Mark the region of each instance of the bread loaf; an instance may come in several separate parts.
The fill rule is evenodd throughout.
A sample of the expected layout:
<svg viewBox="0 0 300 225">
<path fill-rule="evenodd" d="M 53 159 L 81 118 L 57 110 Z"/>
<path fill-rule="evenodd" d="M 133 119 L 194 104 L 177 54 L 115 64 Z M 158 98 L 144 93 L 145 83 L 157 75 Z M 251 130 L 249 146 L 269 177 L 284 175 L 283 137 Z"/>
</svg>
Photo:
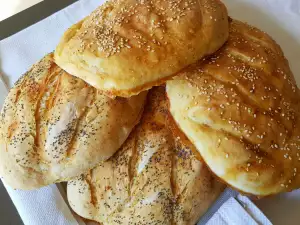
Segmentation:
<svg viewBox="0 0 300 225">
<path fill-rule="evenodd" d="M 54 63 L 52 53 L 32 67 L 30 71 L 20 78 L 10 91 L 2 109 L 0 120 L 0 175 L 4 178 L 5 182 L 14 188 L 23 189 L 33 189 L 53 183 L 67 180 L 79 175 L 95 166 L 101 161 L 108 159 L 124 142 L 139 119 L 142 112 L 146 93 L 127 99 L 119 98 L 111 99 L 83 81 L 66 73 Z"/>
<path fill-rule="evenodd" d="M 91 85 L 103 91 L 110 96 L 119 96 L 128 97 L 160 84 L 186 66 L 209 54 L 213 53 L 224 44 L 228 36 L 228 21 L 226 7 L 218 0 L 154 0 L 150 1 L 140 0 L 110 0 L 98 8 L 89 16 L 66 31 L 55 52 L 56 63 L 62 68 L 71 74 L 81 78 Z"/>
<path fill-rule="evenodd" d="M 214 179 L 204 163 L 197 159 L 198 152 L 193 153 L 193 146 L 169 119 L 167 104 L 164 87 L 157 87 L 149 91 L 148 100 L 141 122 L 131 134 L 129 138 L 117 153 L 107 161 L 102 163 L 88 173 L 68 182 L 68 199 L 71 206 L 80 216 L 97 221 L 104 225 L 129 224 L 194 225 L 225 187 Z"/>
<path fill-rule="evenodd" d="M 228 42 L 216 53 L 210 57 L 197 63 L 183 71 L 176 78 L 167 82 L 167 92 L 170 102 L 170 111 L 178 125 L 196 147 L 211 170 L 219 177 L 231 186 L 242 192 L 260 196 L 264 196 L 293 190 L 300 187 L 300 95 L 288 63 L 281 49 L 270 36 L 254 27 L 233 19 L 230 23 L 230 33 Z"/>
</svg>

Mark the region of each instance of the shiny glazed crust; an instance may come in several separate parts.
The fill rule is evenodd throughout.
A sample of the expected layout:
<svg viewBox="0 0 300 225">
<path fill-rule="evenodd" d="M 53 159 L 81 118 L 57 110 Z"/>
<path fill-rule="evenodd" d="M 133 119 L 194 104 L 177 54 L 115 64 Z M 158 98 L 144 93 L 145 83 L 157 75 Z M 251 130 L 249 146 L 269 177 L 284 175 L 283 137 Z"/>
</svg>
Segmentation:
<svg viewBox="0 0 300 225">
<path fill-rule="evenodd" d="M 146 93 L 127 99 L 119 98 L 111 99 L 83 81 L 66 73 L 54 63 L 52 53 L 33 66 L 29 72 L 22 76 L 10 91 L 2 109 L 0 120 L 0 174 L 11 187 L 19 189 L 33 189 L 53 183 L 68 180 L 94 167 L 98 163 L 109 158 L 123 143 L 140 118 L 146 97 Z"/>
<path fill-rule="evenodd" d="M 167 83 L 167 91 L 170 102 L 170 111 L 179 126 L 196 147 L 211 170 L 219 177 L 231 186 L 243 192 L 259 196 L 264 196 L 292 190 L 300 187 L 300 101 L 299 92 L 287 61 L 278 45 L 266 34 L 258 29 L 235 20 L 230 23 L 230 33 L 228 42 L 216 53 L 210 57 L 197 63 L 183 71 L 180 75 Z"/>
<path fill-rule="evenodd" d="M 103 91 L 110 96 L 119 96 L 126 97 L 135 95 L 144 90 L 150 89 L 152 86 L 160 84 L 186 66 L 209 54 L 213 53 L 222 46 L 228 37 L 228 21 L 226 7 L 218 0 L 154 0 L 150 1 L 138 0 L 111 0 L 101 6 L 85 19 L 69 28 L 64 35 L 55 52 L 55 59 L 57 64 L 69 73 L 81 78 L 91 85 Z"/>
<path fill-rule="evenodd" d="M 191 149 L 191 144 L 172 123 L 169 117 L 164 87 L 158 87 L 150 90 L 146 107 L 141 122 L 135 129 L 120 150 L 110 159 L 92 170 L 88 173 L 68 182 L 68 199 L 73 210 L 83 217 L 100 222 L 104 225 L 129 224 L 194 225 L 225 187 L 214 179 L 204 163 L 196 159 Z"/>
</svg>

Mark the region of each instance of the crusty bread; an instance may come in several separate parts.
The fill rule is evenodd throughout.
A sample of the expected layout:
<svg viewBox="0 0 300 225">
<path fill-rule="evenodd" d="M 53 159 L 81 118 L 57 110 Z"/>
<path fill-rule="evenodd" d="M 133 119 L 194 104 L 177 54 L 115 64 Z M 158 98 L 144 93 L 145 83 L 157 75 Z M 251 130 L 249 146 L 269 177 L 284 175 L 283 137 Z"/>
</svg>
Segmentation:
<svg viewBox="0 0 300 225">
<path fill-rule="evenodd" d="M 198 160 L 192 152 L 191 144 L 177 128 L 170 123 L 169 117 L 164 87 L 157 87 L 149 91 L 148 99 L 142 119 L 120 150 L 111 158 L 107 161 L 102 163 L 88 173 L 68 182 L 68 199 L 73 210 L 83 217 L 100 222 L 104 225 L 131 224 L 194 225 L 223 189 L 225 187 L 214 179 L 204 163 Z"/>
<path fill-rule="evenodd" d="M 62 68 L 71 74 L 81 78 L 93 86 L 103 91 L 110 96 L 117 96 L 128 97 L 162 83 L 176 72 L 206 55 L 213 53 L 222 46 L 228 37 L 228 21 L 226 7 L 218 0 L 153 0 L 149 1 L 141 0 L 110 0 L 96 10 L 88 17 L 66 31 L 55 52 L 56 63 Z"/>
<path fill-rule="evenodd" d="M 197 63 L 183 71 L 180 75 L 167 83 L 167 92 L 170 103 L 170 111 L 178 125 L 196 147 L 212 171 L 229 185 L 243 192 L 255 195 L 262 196 L 293 190 L 300 187 L 300 95 L 287 61 L 278 45 L 266 34 L 258 29 L 238 21 L 231 21 L 230 26 L 230 33 L 228 42 L 216 53 L 210 57 Z"/>
<path fill-rule="evenodd" d="M 146 92 L 129 99 L 117 98 L 112 100 L 83 81 L 66 73 L 54 63 L 52 54 L 45 57 L 20 79 L 10 91 L 6 99 L 1 113 L 0 124 L 0 174 L 9 185 L 18 189 L 32 189 L 60 181 L 64 181 L 79 175 L 95 166 L 101 161 L 109 158 L 124 142 L 140 117 L 146 97 Z"/>
</svg>

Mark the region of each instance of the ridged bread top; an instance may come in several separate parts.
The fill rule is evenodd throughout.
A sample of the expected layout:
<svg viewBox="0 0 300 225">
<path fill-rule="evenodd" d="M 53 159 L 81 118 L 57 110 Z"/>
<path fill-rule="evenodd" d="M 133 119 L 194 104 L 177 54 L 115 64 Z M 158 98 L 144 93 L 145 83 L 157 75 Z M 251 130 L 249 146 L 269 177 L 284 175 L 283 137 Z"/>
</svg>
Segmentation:
<svg viewBox="0 0 300 225">
<path fill-rule="evenodd" d="M 228 42 L 214 55 L 188 68 L 173 80 L 167 82 L 167 91 L 170 102 L 170 111 L 179 126 L 194 144 L 212 171 L 223 180 L 233 187 L 243 192 L 255 195 L 262 196 L 293 190 L 300 187 L 300 98 L 298 89 L 288 63 L 278 45 L 266 34 L 258 29 L 235 20 L 230 23 L 230 34 Z"/>
<path fill-rule="evenodd" d="M 148 100 L 142 119 L 120 150 L 110 159 L 92 170 L 88 173 L 68 182 L 68 199 L 71 206 L 80 216 L 97 221 L 104 225 L 130 224 L 181 225 L 194 225 L 218 196 L 224 187 L 214 179 L 204 163 L 198 160 L 193 152 L 193 146 L 178 129 L 169 116 L 165 94 L 163 86 L 149 91 Z M 199 156 L 199 152 L 195 152 Z"/>
<path fill-rule="evenodd" d="M 89 16 L 66 31 L 55 52 L 56 63 L 62 68 L 71 74 L 81 78 L 93 86 L 104 91 L 108 95 L 128 97 L 159 84 L 186 66 L 205 56 L 214 52 L 222 46 L 228 37 L 228 24 L 227 11 L 224 5 L 218 0 L 153 0 L 149 1 L 143 0 L 110 0 L 98 8 Z"/>
<path fill-rule="evenodd" d="M 124 142 L 139 119 L 143 108 L 146 93 L 127 99 L 120 98 L 110 99 L 80 79 L 66 73 L 53 62 L 53 56 L 50 54 L 45 57 L 28 72 L 18 80 L 7 96 L 0 116 L 0 174 L 8 184 L 14 188 L 23 189 L 31 189 L 66 180 L 79 175 L 94 167 L 98 163 L 109 158 Z"/>
</svg>

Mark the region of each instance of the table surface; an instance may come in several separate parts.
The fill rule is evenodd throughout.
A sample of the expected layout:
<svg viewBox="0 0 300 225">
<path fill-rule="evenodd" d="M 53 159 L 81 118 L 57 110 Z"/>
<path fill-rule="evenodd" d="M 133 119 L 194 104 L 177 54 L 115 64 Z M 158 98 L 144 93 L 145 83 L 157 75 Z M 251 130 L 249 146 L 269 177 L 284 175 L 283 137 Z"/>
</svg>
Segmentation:
<svg viewBox="0 0 300 225">
<path fill-rule="evenodd" d="M 43 19 L 47 17 L 61 9 L 77 1 L 78 0 L 45 0 L 19 13 L 0 22 L 0 40 L 10 36 Z M 0 224 L 7 225 L 24 225 L 6 190 L 1 181 L 0 182 L 0 198 L 1 202 L 0 207 Z"/>
</svg>

